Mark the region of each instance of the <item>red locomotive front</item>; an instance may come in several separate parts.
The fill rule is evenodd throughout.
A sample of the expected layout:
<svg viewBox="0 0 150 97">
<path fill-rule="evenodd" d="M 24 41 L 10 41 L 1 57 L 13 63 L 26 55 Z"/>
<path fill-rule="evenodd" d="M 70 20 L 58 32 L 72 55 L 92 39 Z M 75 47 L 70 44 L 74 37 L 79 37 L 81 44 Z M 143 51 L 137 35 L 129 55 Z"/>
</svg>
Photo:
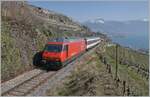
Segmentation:
<svg viewBox="0 0 150 97">
<path fill-rule="evenodd" d="M 70 61 L 74 59 L 78 56 L 83 52 L 85 51 L 86 47 L 85 40 L 80 38 L 55 38 L 57 39 L 50 40 L 46 45 L 43 52 L 42 57 L 42 62 L 48 66 L 48 67 L 52 68 L 55 67 L 53 68 L 61 67 L 65 65 L 70 62 Z"/>
</svg>

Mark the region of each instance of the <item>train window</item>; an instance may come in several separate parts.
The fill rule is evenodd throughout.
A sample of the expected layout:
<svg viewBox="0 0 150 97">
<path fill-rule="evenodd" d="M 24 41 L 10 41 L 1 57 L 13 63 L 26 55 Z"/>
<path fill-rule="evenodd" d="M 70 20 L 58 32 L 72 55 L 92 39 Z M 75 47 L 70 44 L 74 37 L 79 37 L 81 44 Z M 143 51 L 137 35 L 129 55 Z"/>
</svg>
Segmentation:
<svg viewBox="0 0 150 97">
<path fill-rule="evenodd" d="M 91 40 L 93 41 L 88 41 L 87 43 L 88 45 L 98 41 L 99 40 Z"/>
<path fill-rule="evenodd" d="M 54 44 L 49 44 L 47 45 L 46 45 L 44 50 L 46 51 L 53 52 L 61 52 L 62 50 L 62 45 Z"/>
</svg>

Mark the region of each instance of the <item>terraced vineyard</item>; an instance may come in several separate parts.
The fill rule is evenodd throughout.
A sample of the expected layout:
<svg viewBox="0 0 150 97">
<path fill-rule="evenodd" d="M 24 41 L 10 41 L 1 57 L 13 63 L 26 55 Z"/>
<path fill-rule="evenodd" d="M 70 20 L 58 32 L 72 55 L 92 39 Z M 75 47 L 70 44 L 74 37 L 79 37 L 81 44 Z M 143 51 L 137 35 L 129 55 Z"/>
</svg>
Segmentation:
<svg viewBox="0 0 150 97">
<path fill-rule="evenodd" d="M 118 69 L 117 74 L 119 81 L 124 81 L 126 84 L 126 88 L 127 86 L 130 90 L 130 95 L 141 95 L 145 96 L 149 94 L 149 85 L 148 80 L 149 82 L 149 58 L 148 54 L 144 54 L 137 51 L 135 51 L 131 49 L 128 48 L 124 48 L 120 46 L 118 48 Z M 116 47 L 115 45 L 113 46 L 106 47 L 106 52 L 101 55 L 105 56 L 106 64 L 107 64 L 111 65 L 112 73 L 112 74 L 115 78 L 116 68 Z M 119 83 L 120 85 L 120 82 Z"/>
</svg>

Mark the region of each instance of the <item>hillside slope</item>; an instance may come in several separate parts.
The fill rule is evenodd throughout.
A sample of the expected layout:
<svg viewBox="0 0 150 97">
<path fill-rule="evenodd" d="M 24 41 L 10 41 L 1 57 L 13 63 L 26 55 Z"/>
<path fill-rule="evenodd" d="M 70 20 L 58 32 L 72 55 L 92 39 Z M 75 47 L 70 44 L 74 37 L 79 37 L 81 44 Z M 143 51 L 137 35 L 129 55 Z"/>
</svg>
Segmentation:
<svg viewBox="0 0 150 97">
<path fill-rule="evenodd" d="M 71 19 L 66 16 L 63 15 L 58 13 L 30 5 L 26 2 L 20 1 L 4 1 L 3 0 L 1 9 L 2 19 L 2 26 L 1 24 L 2 32 L 1 34 L 2 38 L 2 42 L 1 40 L 2 48 L 2 56 L 1 54 L 2 62 L 2 66 L 1 64 L 2 70 L 2 81 L 5 81 L 10 79 L 17 75 L 33 68 L 32 63 L 32 59 L 34 55 L 34 54 L 43 49 L 44 46 L 47 41 L 50 37 L 67 36 L 84 36 L 91 35 L 91 34 L 87 28 L 75 22 Z"/>
</svg>

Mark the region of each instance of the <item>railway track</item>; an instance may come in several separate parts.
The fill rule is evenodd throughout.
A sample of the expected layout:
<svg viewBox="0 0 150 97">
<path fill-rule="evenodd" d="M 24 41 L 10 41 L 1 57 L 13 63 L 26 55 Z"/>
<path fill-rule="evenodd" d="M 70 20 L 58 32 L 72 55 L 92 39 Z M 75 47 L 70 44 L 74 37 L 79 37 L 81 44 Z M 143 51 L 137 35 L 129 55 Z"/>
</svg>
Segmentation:
<svg viewBox="0 0 150 97">
<path fill-rule="evenodd" d="M 28 94 L 32 91 L 37 87 L 43 83 L 53 75 L 57 72 L 50 71 L 52 72 L 41 71 L 41 72 L 37 74 L 29 79 L 28 79 L 21 83 L 17 85 L 12 88 L 9 89 L 9 90 L 2 93 L 2 96 L 24 96 Z"/>
<path fill-rule="evenodd" d="M 65 67 L 62 69 L 57 71 L 53 71 L 45 72 L 47 71 L 42 71 L 36 74 L 32 77 L 29 79 L 24 80 L 22 83 L 18 84 L 15 86 L 9 89 L 8 88 L 6 92 L 6 89 L 3 93 L 2 91 L 2 96 L 25 96 L 31 94 L 37 95 L 33 93 L 35 92 L 33 91 L 37 90 L 35 89 L 41 86 L 47 81 L 50 79 L 54 82 L 50 85 L 53 85 L 55 80 L 56 80 L 56 78 L 60 80 L 66 76 L 67 75 L 68 75 L 67 73 L 71 71 L 74 68 L 73 65 L 74 64 L 80 61 L 78 60 L 81 58 L 78 59 L 74 61 L 73 61 Z M 57 82 L 54 83 L 57 84 Z"/>
<path fill-rule="evenodd" d="M 83 54 L 83 55 L 79 57 L 75 60 L 70 63 L 65 67 L 57 71 L 49 71 L 49 72 L 42 70 L 36 69 L 31 71 L 31 73 L 28 73 L 24 75 L 21 75 L 21 77 L 17 78 L 17 82 L 16 79 L 11 80 L 10 82 L 2 83 L 1 88 L 2 92 L 1 93 L 2 96 L 19 96 L 34 95 L 38 95 L 37 92 L 38 94 L 43 96 L 44 94 L 43 90 L 44 88 L 46 92 L 46 89 L 54 86 L 55 85 L 66 76 L 68 75 L 70 71 L 72 71 L 75 65 L 75 64 L 79 64 L 82 63 L 80 60 L 82 57 L 88 54 L 93 51 L 96 47 L 94 48 L 92 48 L 94 49 L 87 52 Z M 20 80 L 22 79 L 24 78 L 22 77 L 28 77 L 24 80 Z M 41 88 L 42 89 L 42 93 L 38 93 L 41 92 Z M 47 87 L 47 86 L 48 84 L 50 87 Z M 44 84 L 46 85 L 46 86 L 45 86 L 43 87 Z M 47 85 L 45 84 L 46 83 L 48 83 Z"/>
</svg>

